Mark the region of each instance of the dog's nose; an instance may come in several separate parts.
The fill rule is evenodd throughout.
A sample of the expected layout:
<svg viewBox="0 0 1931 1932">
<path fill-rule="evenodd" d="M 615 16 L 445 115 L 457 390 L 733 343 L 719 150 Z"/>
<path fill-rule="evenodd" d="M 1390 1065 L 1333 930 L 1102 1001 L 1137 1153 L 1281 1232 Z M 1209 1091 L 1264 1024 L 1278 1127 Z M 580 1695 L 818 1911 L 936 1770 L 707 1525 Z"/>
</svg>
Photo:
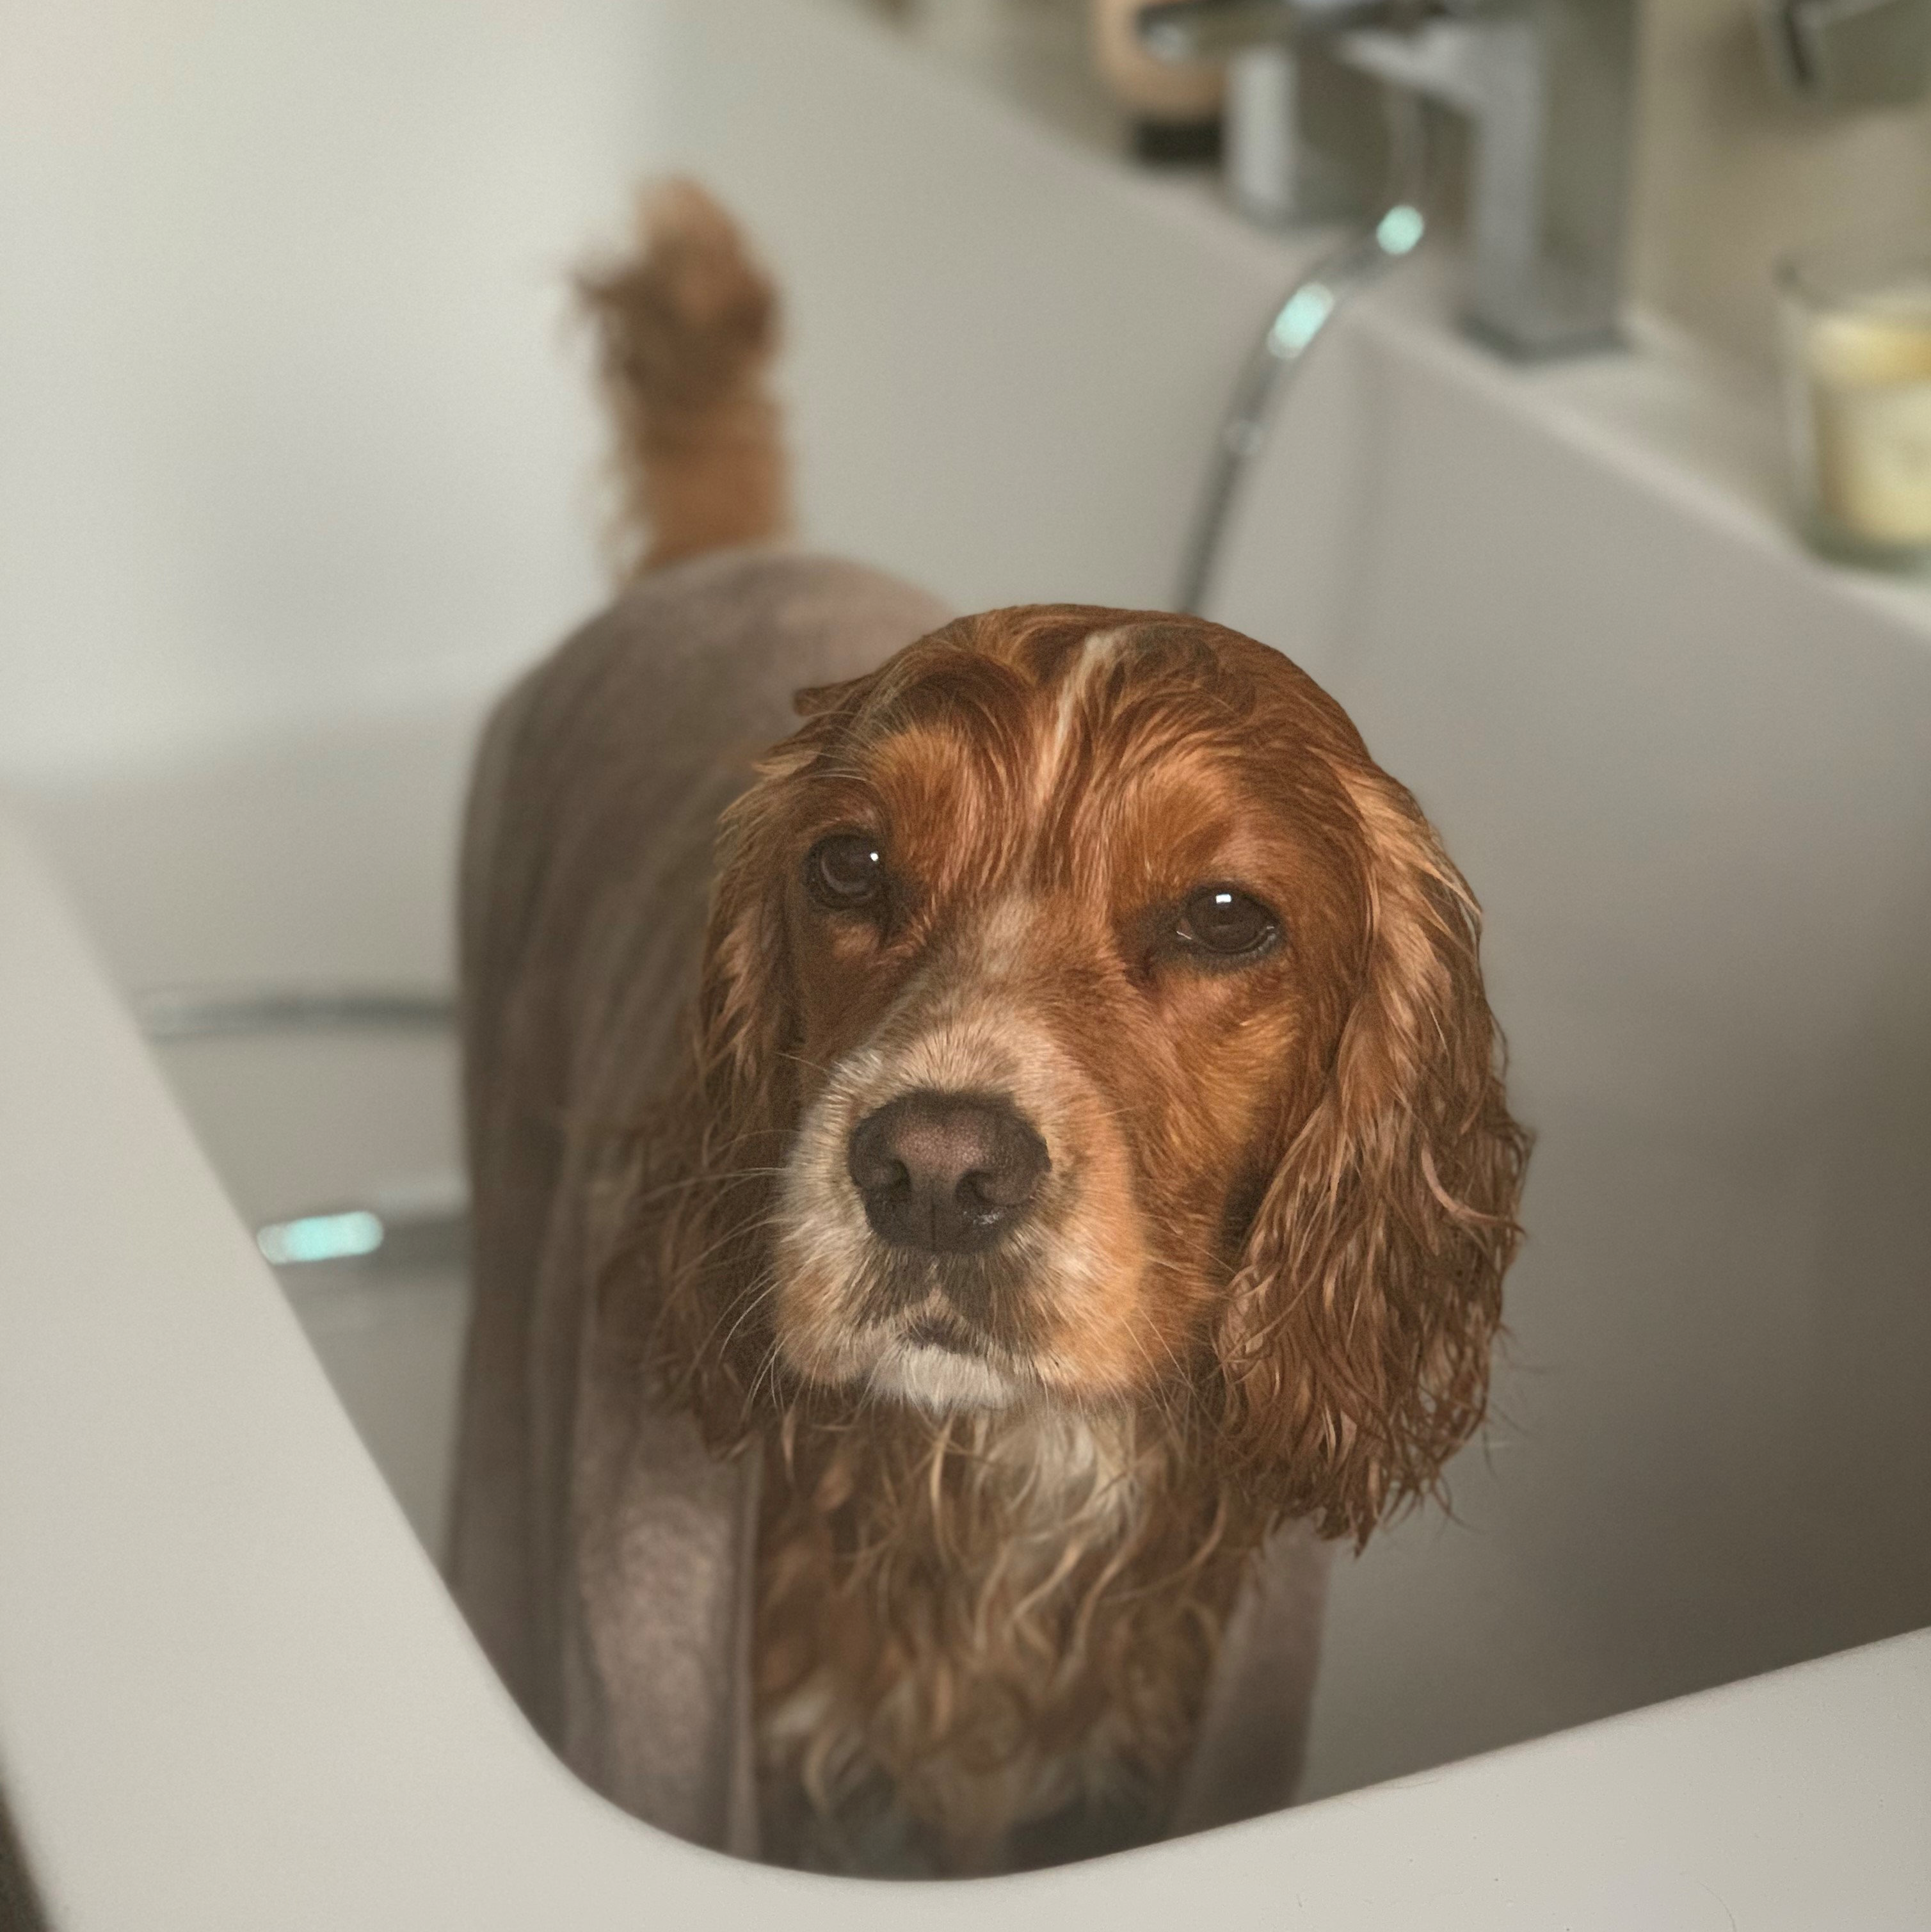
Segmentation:
<svg viewBox="0 0 1931 1932">
<path fill-rule="evenodd" d="M 989 1246 L 1025 1215 L 1050 1162 L 1040 1136 L 1010 1104 L 994 1097 L 922 1090 L 903 1096 L 872 1112 L 853 1130 L 848 1147 L 848 1172 L 862 1198 L 871 1227 L 887 1244 L 941 1252 L 971 1252 Z"/>
</svg>

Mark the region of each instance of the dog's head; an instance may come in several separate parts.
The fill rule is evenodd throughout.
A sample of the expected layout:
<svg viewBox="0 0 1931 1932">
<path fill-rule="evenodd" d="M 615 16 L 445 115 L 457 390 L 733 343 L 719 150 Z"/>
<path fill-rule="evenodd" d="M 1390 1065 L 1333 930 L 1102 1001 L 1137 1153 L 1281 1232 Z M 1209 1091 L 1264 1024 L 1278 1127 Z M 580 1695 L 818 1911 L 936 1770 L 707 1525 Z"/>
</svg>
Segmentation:
<svg viewBox="0 0 1931 1932">
<path fill-rule="evenodd" d="M 802 694 L 803 728 L 775 750 L 726 820 L 700 1003 L 696 1102 L 703 1153 L 742 1226 L 681 1216 L 736 1283 L 706 1329 L 797 1383 L 930 1407 L 1138 1404 L 1174 1418 L 1280 1506 L 1363 1535 L 1393 1499 L 1423 1490 L 1480 1418 L 1526 1144 L 1505 1110 L 1477 962 L 1476 906 L 1408 794 L 1374 766 L 1339 707 L 1278 653 L 1219 627 L 1187 619 L 1054 606 L 991 614 L 948 626 L 858 681 Z"/>
</svg>

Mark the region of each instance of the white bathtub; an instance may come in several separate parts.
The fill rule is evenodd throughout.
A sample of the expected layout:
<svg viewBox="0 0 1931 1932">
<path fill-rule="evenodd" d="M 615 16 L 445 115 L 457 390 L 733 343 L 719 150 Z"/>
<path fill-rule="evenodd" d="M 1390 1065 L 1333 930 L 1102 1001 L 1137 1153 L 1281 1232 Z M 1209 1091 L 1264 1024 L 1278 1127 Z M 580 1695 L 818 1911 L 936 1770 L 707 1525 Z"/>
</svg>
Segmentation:
<svg viewBox="0 0 1931 1932">
<path fill-rule="evenodd" d="M 1660 349 L 1525 376 L 1462 344 L 1428 264 L 1350 317 L 1292 403 L 1243 517 L 1222 609 L 1327 681 L 1435 817 L 1489 908 L 1491 988 L 1514 1046 L 1516 1110 L 1540 1130 L 1495 1426 L 1453 1473 L 1457 1517 L 1405 1522 L 1339 1576 L 1303 1808 L 1231 1832 L 1054 1875 L 909 1894 L 734 1867 L 611 1813 L 557 1769 L 491 1682 L 421 1551 L 438 1527 L 460 1280 L 307 1276 L 279 1296 L 241 1223 L 446 1174 L 455 1160 L 445 1044 L 227 1042 L 167 1048 L 166 1086 L 116 994 L 178 983 L 447 982 L 449 857 L 468 735 L 497 682 L 594 602 L 592 413 L 556 325 L 557 273 L 646 166 L 694 166 L 741 208 L 793 293 L 794 402 L 810 533 L 976 605 L 1052 596 L 1134 604 L 1164 597 L 1220 388 L 1294 257 L 1209 205 L 1069 150 L 811 0 L 198 15 L 97 1 L 29 19 L 0 120 L 0 209 L 44 274 L 0 320 L 0 400 L 23 434 L 0 450 L 0 754 L 14 798 L 0 860 L 0 1785 L 53 1923 L 73 1928 L 794 1922 L 1100 1918 L 1152 1928 L 1203 1910 L 1312 1927 L 1921 1927 L 1931 1906 L 1931 593 L 1828 572 L 1784 536 L 1759 413 Z M 62 110 L 142 76 L 104 121 Z"/>
</svg>

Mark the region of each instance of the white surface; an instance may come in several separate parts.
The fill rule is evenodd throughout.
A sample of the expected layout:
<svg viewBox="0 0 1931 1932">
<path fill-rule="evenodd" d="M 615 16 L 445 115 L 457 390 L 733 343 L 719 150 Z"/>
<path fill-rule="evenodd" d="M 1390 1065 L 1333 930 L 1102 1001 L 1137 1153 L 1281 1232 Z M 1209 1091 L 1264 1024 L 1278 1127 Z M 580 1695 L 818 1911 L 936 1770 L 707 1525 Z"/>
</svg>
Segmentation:
<svg viewBox="0 0 1931 1932">
<path fill-rule="evenodd" d="M 214 14 L 91 4 L 22 11 L 0 137 L 0 218 L 36 276 L 3 316 L 0 752 L 116 982 L 446 976 L 448 871 L 464 746 L 489 687 L 595 599 L 584 509 L 595 433 L 577 373 L 555 336 L 556 272 L 646 163 L 694 166 L 743 211 L 790 291 L 802 494 L 813 533 L 977 605 L 1046 596 L 1147 602 L 1165 593 L 1221 387 L 1290 263 L 1201 201 L 1078 156 L 805 0 L 360 12 L 312 4 Z M 1330 1792 L 1914 1627 L 1929 1619 L 1931 1190 L 1931 601 L 1825 570 L 1783 534 L 1762 421 L 1660 352 L 1523 376 L 1455 340 L 1426 265 L 1348 320 L 1314 363 L 1247 502 L 1223 608 L 1322 676 L 1436 817 L 1489 907 L 1491 986 L 1515 1046 L 1517 1106 L 1540 1130 L 1497 1431 L 1456 1471 L 1459 1526 L 1420 1517 L 1381 1539 L 1337 1587 L 1309 1776 Z M 0 889 L 0 1771 L 64 1924 L 507 1926 L 903 1912 L 904 1894 L 775 1878 L 670 1846 L 572 1787 L 504 1707 L 145 1058 L 15 844 Z M 1930 1921 L 1931 1701 L 1919 1636 L 1210 1839 L 1002 1888 L 1001 1911 L 1164 1924 L 1201 1904 L 1314 1925 L 1903 1925 Z M 379 1147 L 346 1090 L 302 1121 L 190 1094 L 234 1198 L 285 1209 L 363 1156 L 415 1162 L 450 1130 L 435 1075 L 380 1111 L 409 1144 Z M 420 1525 L 433 1515 L 430 1407 L 448 1300 L 400 1354 L 310 1330 Z M 976 1887 L 919 1896 L 922 1918 L 988 1910 Z"/>
</svg>

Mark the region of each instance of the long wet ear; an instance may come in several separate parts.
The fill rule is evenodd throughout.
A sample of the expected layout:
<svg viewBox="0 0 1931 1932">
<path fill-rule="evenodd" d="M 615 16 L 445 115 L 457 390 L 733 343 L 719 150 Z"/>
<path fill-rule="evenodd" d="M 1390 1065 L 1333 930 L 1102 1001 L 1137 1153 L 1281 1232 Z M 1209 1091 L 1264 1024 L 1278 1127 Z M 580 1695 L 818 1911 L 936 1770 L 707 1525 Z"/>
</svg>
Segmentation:
<svg viewBox="0 0 1931 1932">
<path fill-rule="evenodd" d="M 785 1081 L 784 1055 L 794 1022 L 784 920 L 785 881 L 780 850 L 784 778 L 766 776 L 730 807 L 721 823 L 718 848 L 718 871 L 707 923 L 696 1011 L 697 1052 L 709 1138 L 724 1145 L 775 1126 L 782 1112 Z"/>
<path fill-rule="evenodd" d="M 714 1446 L 727 1447 L 747 1425 L 746 1401 L 766 1351 L 760 1327 L 746 1316 L 759 1299 L 762 1232 L 768 1222 L 772 1180 L 797 1112 L 797 1015 L 784 913 L 790 878 L 796 782 L 835 739 L 850 706 L 861 700 L 862 680 L 838 688 L 846 701 L 824 707 L 758 762 L 756 780 L 723 814 L 716 846 L 716 872 L 683 1070 L 657 1123 L 656 1144 L 643 1179 L 657 1284 L 649 1352 L 658 1372 L 690 1404 Z"/>
<path fill-rule="evenodd" d="M 1363 838 L 1369 910 L 1366 970 L 1322 1096 L 1286 1145 L 1248 1237 L 1219 1340 L 1228 1448 L 1291 1513 L 1315 1517 L 1323 1534 L 1363 1538 L 1394 1505 L 1434 1489 L 1444 1462 L 1473 1432 L 1485 1412 L 1490 1352 L 1500 1322 L 1501 1280 L 1520 1238 L 1516 1216 L 1529 1141 L 1507 1112 L 1500 1076 L 1501 1042 L 1483 991 L 1478 959 L 1480 910 L 1409 794 L 1371 766 L 1342 771 Z"/>
<path fill-rule="evenodd" d="M 795 784 L 833 742 L 876 678 L 875 673 L 838 684 L 800 691 L 793 700 L 805 722 L 757 762 L 756 782 L 727 809 L 721 820 L 716 850 L 716 880 L 707 923 L 696 1011 L 697 1056 L 707 1132 L 720 1145 L 738 1144 L 751 1136 L 787 1131 L 792 1124 L 796 1016 L 787 951 L 784 909 L 790 882 L 790 839 Z"/>
</svg>

